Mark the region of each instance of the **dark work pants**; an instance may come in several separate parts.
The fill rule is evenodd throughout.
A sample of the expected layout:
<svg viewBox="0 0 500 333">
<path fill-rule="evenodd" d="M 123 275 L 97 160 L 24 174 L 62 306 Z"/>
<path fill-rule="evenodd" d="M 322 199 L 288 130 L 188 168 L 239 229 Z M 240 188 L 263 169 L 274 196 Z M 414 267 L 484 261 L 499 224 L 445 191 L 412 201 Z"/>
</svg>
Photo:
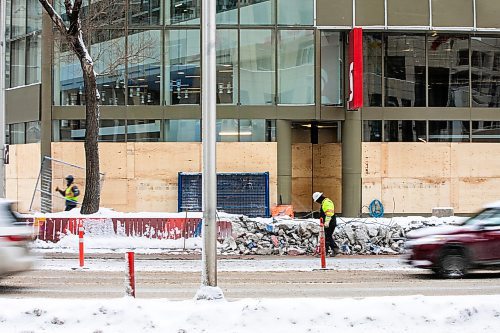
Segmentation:
<svg viewBox="0 0 500 333">
<path fill-rule="evenodd" d="M 65 206 L 65 211 L 69 211 L 77 206 L 77 203 L 76 202 L 66 201 Z"/>
<path fill-rule="evenodd" d="M 335 251 L 337 247 L 334 241 L 334 232 L 336 225 L 336 216 L 333 216 L 328 228 L 326 227 L 324 228 L 325 234 L 325 244 L 327 254 L 328 252 L 328 248 L 332 249 L 331 250 L 331 253 L 335 253 Z"/>
</svg>

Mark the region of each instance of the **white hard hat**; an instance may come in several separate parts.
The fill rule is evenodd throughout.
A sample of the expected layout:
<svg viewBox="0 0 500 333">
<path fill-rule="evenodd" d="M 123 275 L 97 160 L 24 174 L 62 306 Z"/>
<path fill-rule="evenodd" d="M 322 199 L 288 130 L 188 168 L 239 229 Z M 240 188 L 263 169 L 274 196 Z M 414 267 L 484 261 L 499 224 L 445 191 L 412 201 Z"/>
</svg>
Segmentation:
<svg viewBox="0 0 500 333">
<path fill-rule="evenodd" d="M 316 201 L 324 194 L 321 192 L 315 192 L 312 196 L 313 200 Z"/>
</svg>

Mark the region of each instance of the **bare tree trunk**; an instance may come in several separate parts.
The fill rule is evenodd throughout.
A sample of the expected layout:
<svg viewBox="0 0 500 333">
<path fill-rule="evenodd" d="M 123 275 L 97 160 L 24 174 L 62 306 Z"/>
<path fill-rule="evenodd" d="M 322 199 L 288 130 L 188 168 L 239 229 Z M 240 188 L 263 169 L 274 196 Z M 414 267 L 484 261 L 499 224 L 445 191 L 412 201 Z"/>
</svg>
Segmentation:
<svg viewBox="0 0 500 333">
<path fill-rule="evenodd" d="M 96 79 L 93 65 L 81 62 L 84 78 L 84 84 L 86 96 L 86 133 L 84 147 L 85 145 L 86 167 L 86 177 L 85 194 L 81 209 L 81 214 L 91 214 L 99 211 L 100 197 L 100 176 L 98 139 L 99 123 L 99 107 L 98 103 Z"/>
<path fill-rule="evenodd" d="M 98 140 L 99 122 L 99 94 L 97 89 L 96 78 L 93 61 L 86 47 L 83 39 L 80 18 L 79 16 L 82 3 L 82 0 L 74 0 L 74 4 L 69 0 L 64 1 L 67 16 L 71 26 L 67 27 L 61 17 L 46 0 L 39 0 L 56 27 L 64 38 L 80 61 L 83 74 L 85 92 L 86 96 L 86 128 L 85 145 L 86 167 L 86 177 L 85 194 L 81 209 L 81 214 L 91 214 L 98 211 L 100 203 L 100 181 Z"/>
</svg>

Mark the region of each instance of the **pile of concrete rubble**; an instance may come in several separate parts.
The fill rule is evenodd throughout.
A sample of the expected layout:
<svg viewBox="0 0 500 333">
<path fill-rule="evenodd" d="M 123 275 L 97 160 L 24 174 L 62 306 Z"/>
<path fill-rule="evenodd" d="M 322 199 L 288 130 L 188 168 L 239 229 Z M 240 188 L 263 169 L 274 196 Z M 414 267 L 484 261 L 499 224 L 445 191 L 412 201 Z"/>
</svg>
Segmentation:
<svg viewBox="0 0 500 333">
<path fill-rule="evenodd" d="M 318 251 L 318 243 L 320 227 L 318 219 L 299 220 L 253 219 L 243 216 L 236 216 L 232 219 L 232 236 L 225 238 L 220 249 L 222 254 L 252 254 L 257 255 L 286 254 L 290 255 L 313 254 Z M 337 225 L 334 236 L 342 254 L 397 254 L 402 253 L 407 231 L 423 227 L 439 225 L 445 223 L 452 224 L 460 222 L 463 218 L 454 218 L 448 219 L 415 217 L 413 218 L 405 218 L 403 223 L 396 218 L 392 219 L 382 218 L 351 219 L 337 218 Z"/>
</svg>

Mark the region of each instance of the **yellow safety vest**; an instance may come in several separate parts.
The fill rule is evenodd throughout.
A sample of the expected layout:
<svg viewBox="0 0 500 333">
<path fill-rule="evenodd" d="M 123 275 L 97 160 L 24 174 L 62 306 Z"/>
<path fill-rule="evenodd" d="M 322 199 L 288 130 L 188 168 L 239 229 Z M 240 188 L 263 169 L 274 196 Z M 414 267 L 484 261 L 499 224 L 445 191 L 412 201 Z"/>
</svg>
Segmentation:
<svg viewBox="0 0 500 333">
<path fill-rule="evenodd" d="M 328 217 L 332 217 L 334 214 L 334 204 L 331 199 L 327 198 L 325 198 L 322 202 L 322 209 L 326 216 Z"/>
<path fill-rule="evenodd" d="M 70 185 L 65 191 L 65 199 L 69 201 L 77 202 L 77 196 L 74 196 L 73 189 L 73 185 Z"/>
</svg>

